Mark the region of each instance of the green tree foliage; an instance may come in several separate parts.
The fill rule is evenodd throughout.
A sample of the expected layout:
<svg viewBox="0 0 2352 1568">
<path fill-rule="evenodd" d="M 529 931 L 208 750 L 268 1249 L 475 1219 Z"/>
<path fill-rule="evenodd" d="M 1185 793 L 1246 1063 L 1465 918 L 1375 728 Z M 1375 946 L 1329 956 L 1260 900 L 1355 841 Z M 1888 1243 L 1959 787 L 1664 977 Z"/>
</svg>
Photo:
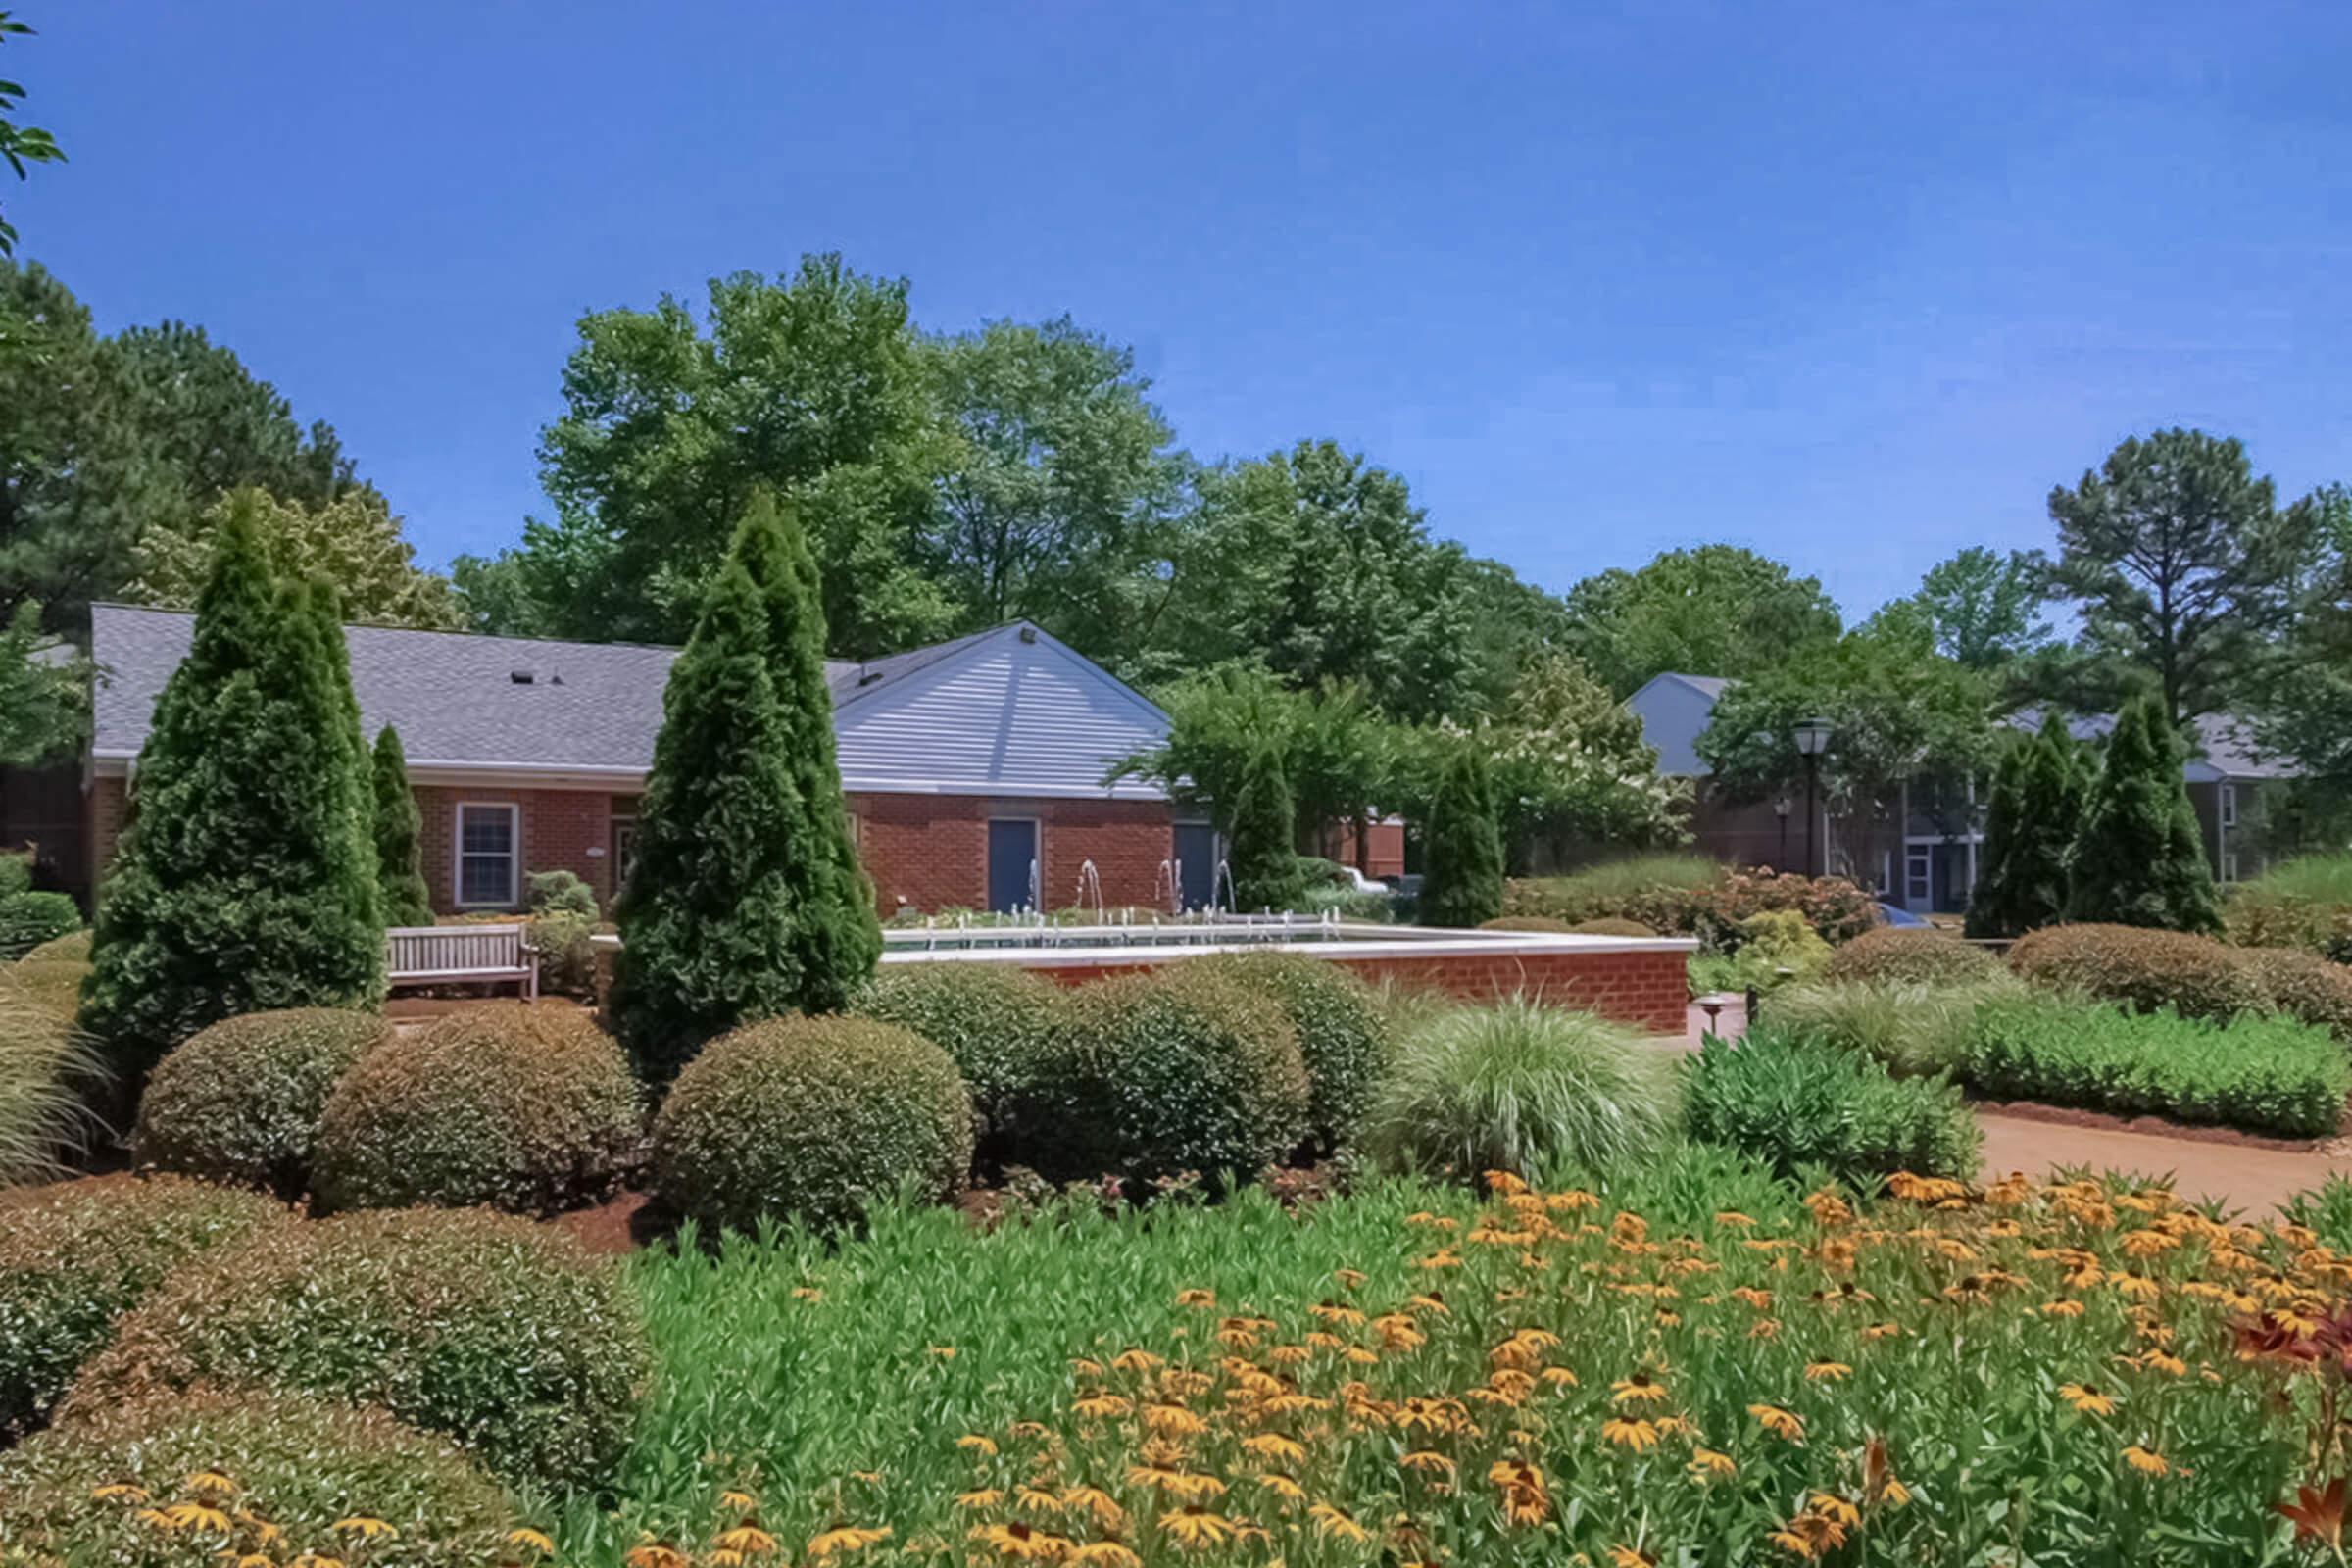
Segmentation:
<svg viewBox="0 0 2352 1568">
<path fill-rule="evenodd" d="M 434 629 L 459 629 L 460 616 L 449 579 L 418 569 L 398 519 L 372 490 L 356 488 L 316 506 L 280 500 L 264 491 L 246 498 L 274 569 L 283 574 L 318 573 L 336 586 L 346 614 L 355 621 Z M 192 606 L 209 567 L 213 538 L 223 514 L 242 498 L 229 495 L 192 518 L 162 520 L 149 527 L 140 541 L 140 573 L 123 591 L 133 601 L 172 608 Z"/>
<path fill-rule="evenodd" d="M 25 600 L 0 630 L 0 766 L 30 766 L 65 756 L 76 748 L 86 731 L 89 670 L 86 662 L 41 630 L 39 606 Z"/>
<path fill-rule="evenodd" d="M 1785 564 L 1731 544 L 1663 553 L 1638 571 L 1611 569 L 1581 581 L 1566 594 L 1567 647 L 1617 697 L 1623 698 L 1662 671 L 1741 677 L 1833 642 L 1840 633 L 1841 617 L 1816 578 L 1794 576 Z"/>
<path fill-rule="evenodd" d="M 48 130 L 20 124 L 0 114 L 0 159 L 5 161 L 21 180 L 28 177 L 28 165 L 38 162 L 64 162 L 65 155 Z M 13 36 L 27 36 L 34 30 L 6 12 L 0 10 L 0 43 Z M 23 89 L 12 81 L 0 81 L 0 111 L 12 110 L 23 99 Z M 0 217 L 0 258 L 13 253 L 17 230 Z"/>
<path fill-rule="evenodd" d="M 499 583 L 504 606 L 545 614 L 545 622 L 495 629 L 676 643 L 692 628 L 737 521 L 755 490 L 766 487 L 791 504 L 808 531 L 821 571 L 823 611 L 838 652 L 854 657 L 888 652 L 952 630 L 957 612 L 924 567 L 923 530 L 932 513 L 940 443 L 926 367 L 907 318 L 906 282 L 859 275 L 834 255 L 810 256 L 788 277 L 742 272 L 710 281 L 704 318 L 670 295 L 649 311 L 618 309 L 584 316 L 564 377 L 564 414 L 541 433 L 542 480 L 557 509 L 554 521 L 531 521 L 512 559 L 521 592 Z M 468 561 L 459 569 L 466 582 L 482 582 L 485 568 Z"/>
<path fill-rule="evenodd" d="M 2000 669 L 2048 646 L 2053 632 L 2039 612 L 2047 598 L 2048 563 L 2035 551 L 2011 551 L 2006 556 L 1985 547 L 1969 547 L 1930 568 L 1910 603 L 1927 618 L 1936 652 L 1965 667 L 1987 671 Z"/>
<path fill-rule="evenodd" d="M 655 758 L 639 815 L 635 865 L 616 909 L 622 943 L 612 1008 L 623 1040 L 644 1076 L 665 1083 L 708 1040 L 747 1020 L 836 1008 L 874 966 L 880 933 L 849 847 L 837 773 L 826 789 L 807 752 L 811 734 L 823 730 L 822 768 L 832 768 L 828 700 L 815 648 L 823 642 L 805 547 L 764 498 L 747 510 L 729 559 L 710 585 L 700 621 L 671 671 Z"/>
<path fill-rule="evenodd" d="M 2066 908 L 2067 919 L 2212 934 L 2221 928 L 2217 897 L 2198 823 L 2183 781 L 2184 749 L 2158 697 L 2151 693 L 2128 703 L 2119 714 L 2096 778 L 2089 791 L 2080 832 L 2070 857 L 2071 888 Z"/>
<path fill-rule="evenodd" d="M 1302 891 L 1302 878 L 1295 844 L 1295 807 L 1280 740 L 1264 735 L 1249 750 L 1229 794 L 1224 797 L 1215 821 L 1225 839 L 1234 905 L 1242 910 L 1287 909 Z"/>
<path fill-rule="evenodd" d="M 2068 865 L 2076 831 L 2082 822 L 2091 768 L 2060 717 L 2050 715 L 2037 736 L 2015 740 L 2004 753 L 1994 774 L 1980 855 L 1980 875 L 1967 911 L 1966 931 L 1970 937 L 2015 937 L 2065 918 L 2070 881 Z"/>
<path fill-rule="evenodd" d="M 372 833 L 371 787 L 332 592 L 274 580 L 252 517 L 239 508 L 220 526 L 214 570 L 199 600 L 191 650 L 158 700 L 152 733 L 135 769 L 130 817 L 101 901 L 81 1019 L 132 1078 L 179 1041 L 221 1017 L 280 1007 L 370 1005 L 382 996 L 384 953 Z"/>
<path fill-rule="evenodd" d="M 2255 738 L 2266 750 L 2294 759 L 2306 776 L 2298 782 L 2294 815 L 2315 827 L 2331 803 L 2352 797 L 2352 487 L 2338 482 L 2316 490 L 2289 508 L 2289 529 L 2306 545 L 2294 584 L 2294 614 L 2282 637 L 2280 657 L 2267 664 L 2249 707 Z"/>
<path fill-rule="evenodd" d="M 2055 487 L 2047 501 L 2063 551 L 2052 573 L 2056 586 L 2082 602 L 2085 643 L 2156 673 L 2167 717 L 2176 724 L 2233 703 L 2252 677 L 2274 633 L 2288 621 L 2293 608 L 2290 589 L 2304 553 L 2298 535 L 2299 516 L 2278 513 L 2271 480 L 2254 476 L 2241 442 L 2175 427 L 2123 442 L 2074 488 Z"/>
<path fill-rule="evenodd" d="M 928 544 L 943 591 L 958 609 L 960 625 L 974 630 L 1023 617 L 1037 621 L 1091 658 L 1116 662 L 1161 590 L 1157 569 L 1167 559 L 1173 515 L 1188 470 L 1130 351 L 1062 318 L 1035 325 L 996 320 L 971 333 L 927 340 L 924 347 L 947 438 L 938 484 L 939 510 Z"/>
<path fill-rule="evenodd" d="M 1466 739 L 1448 748 L 1428 815 L 1418 917 L 1422 924 L 1454 928 L 1473 928 L 1501 915 L 1504 877 L 1503 850 L 1494 785 L 1482 746 Z"/>
<path fill-rule="evenodd" d="M 371 768 L 373 838 L 384 921 L 389 926 L 421 926 L 433 923 L 429 893 L 420 865 L 421 815 L 406 773 L 405 751 L 396 728 L 388 724 L 379 732 L 373 748 Z"/>
<path fill-rule="evenodd" d="M 1507 850 L 1521 864 L 1539 841 L 1563 859 L 1578 843 L 1604 842 L 1618 847 L 1652 848 L 1686 841 L 1687 783 L 1662 777 L 1640 719 L 1593 678 L 1572 655 L 1552 654 L 1531 664 L 1481 737 L 1489 750 Z"/>
</svg>

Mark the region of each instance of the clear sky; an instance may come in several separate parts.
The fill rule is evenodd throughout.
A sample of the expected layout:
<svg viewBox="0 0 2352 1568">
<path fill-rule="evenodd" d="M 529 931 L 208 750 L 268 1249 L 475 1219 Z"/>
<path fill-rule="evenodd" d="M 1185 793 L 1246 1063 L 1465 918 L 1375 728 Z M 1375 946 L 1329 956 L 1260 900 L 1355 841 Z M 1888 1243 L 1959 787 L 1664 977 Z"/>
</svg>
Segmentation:
<svg viewBox="0 0 2352 1568">
<path fill-rule="evenodd" d="M 2127 434 L 2177 421 L 2240 435 L 2287 495 L 2352 473 L 2352 5 L 2099 3 L 1488 5 L 807 4 L 11 0 L 40 34 L 0 54 L 72 159 L 4 193 L 27 256 L 49 264 L 112 327 L 172 316 L 204 324 L 313 417 L 326 417 L 401 512 L 428 562 L 510 543 L 542 501 L 534 453 L 578 314 L 838 248 L 859 269 L 909 277 L 917 319 L 935 329 L 1061 313 L 1136 346 L 1183 444 L 1205 457 L 1328 435 L 1405 474 L 1441 531 L 1552 588 L 1682 543 L 1731 539 L 1791 561 L 1860 613 L 1960 545 L 2046 543 L 2044 498 Z"/>
</svg>

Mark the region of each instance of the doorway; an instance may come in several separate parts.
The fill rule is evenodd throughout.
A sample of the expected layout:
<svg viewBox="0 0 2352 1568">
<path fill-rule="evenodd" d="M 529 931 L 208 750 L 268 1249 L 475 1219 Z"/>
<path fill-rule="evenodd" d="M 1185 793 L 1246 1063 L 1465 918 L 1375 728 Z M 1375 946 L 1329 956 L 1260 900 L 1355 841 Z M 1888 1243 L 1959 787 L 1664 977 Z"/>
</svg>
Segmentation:
<svg viewBox="0 0 2352 1568">
<path fill-rule="evenodd" d="M 1034 818 L 991 818 L 987 824 L 987 891 L 990 910 L 1004 914 L 1037 905 L 1040 827 Z"/>
<path fill-rule="evenodd" d="M 1172 851 L 1176 863 L 1176 883 L 1182 909 L 1191 910 L 1206 907 L 1213 902 L 1217 850 L 1217 836 L 1212 826 L 1205 822 L 1177 822 L 1173 828 Z"/>
</svg>

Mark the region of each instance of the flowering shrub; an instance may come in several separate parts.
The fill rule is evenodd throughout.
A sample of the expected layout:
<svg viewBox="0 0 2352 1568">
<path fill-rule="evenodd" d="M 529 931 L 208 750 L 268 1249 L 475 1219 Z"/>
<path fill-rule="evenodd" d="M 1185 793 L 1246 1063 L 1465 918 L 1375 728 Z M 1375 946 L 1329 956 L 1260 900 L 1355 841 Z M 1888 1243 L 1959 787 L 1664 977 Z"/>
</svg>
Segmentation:
<svg viewBox="0 0 2352 1568">
<path fill-rule="evenodd" d="M 2079 993 L 2147 1010 L 2169 1006 L 2186 1016 L 2218 1019 L 2268 1008 L 2271 996 L 2240 952 L 2209 937 L 2119 925 L 2089 923 L 2045 927 L 2019 939 L 2008 954 L 2011 967 L 2027 981 L 2049 990 Z"/>
<path fill-rule="evenodd" d="M 1704 880 L 1692 880 L 1685 858 L 1665 858 L 1654 881 L 1613 874 L 1511 881 L 1505 888 L 1504 916 L 1542 916 L 1575 923 L 1603 918 L 1633 920 L 1650 931 L 1696 936 L 1718 948 L 1737 949 L 1742 924 L 1761 912 L 1794 911 L 1826 942 L 1840 945 L 1881 924 L 1882 916 L 1874 897 L 1854 883 L 1837 877 L 1811 878 L 1795 873 L 1718 871 Z"/>
<path fill-rule="evenodd" d="M 498 1488 L 445 1439 L 415 1432 L 381 1413 L 296 1396 L 202 1393 L 137 1401 L 37 1436 L 0 1458 L 0 1559 L 21 1551 L 31 1561 L 146 1564 L 292 1563 L 400 1564 L 422 1568 L 473 1568 L 516 1556 L 511 1506 Z"/>
<path fill-rule="evenodd" d="M 205 1178 L 267 1188 L 290 1199 L 307 1190 L 314 1143 L 328 1095 L 344 1072 L 390 1034 L 385 1020 L 377 1014 L 339 1009 L 302 1008 L 243 1015 L 212 1024 L 171 1051 L 156 1067 L 141 1098 L 133 1152 L 139 1162 Z"/>
<path fill-rule="evenodd" d="M 1735 1044 L 1710 1037 L 1689 1067 L 1685 1084 L 1685 1129 L 1691 1137 L 1727 1145 L 1770 1162 L 1785 1175 L 1822 1172 L 1866 1189 L 1897 1171 L 1963 1179 L 1974 1174 L 1983 1137 L 1957 1087 L 1944 1077 L 1897 1079 L 1871 1057 L 1782 1029 L 1768 1017 Z"/>
<path fill-rule="evenodd" d="M 148 1179 L 123 1178 L 60 1185 L 5 1209 L 0 1226 L 0 1440 L 38 1424 L 88 1357 L 103 1346 L 116 1315 L 138 1304 L 178 1265 L 204 1251 L 285 1226 L 287 1210 L 259 1194 L 167 1176 Z"/>
<path fill-rule="evenodd" d="M 1883 927 L 1863 933 L 1835 950 L 1822 968 L 1822 978 L 1831 981 L 1882 981 L 1940 984 L 1979 981 L 2001 970 L 2000 960 L 1988 950 L 1936 932 L 1908 928 Z"/>
<path fill-rule="evenodd" d="M 452 1438 L 505 1479 L 591 1489 L 605 1481 L 622 1449 L 646 1377 L 648 1355 L 640 1313 L 611 1261 L 590 1256 L 568 1235 L 525 1220 L 477 1209 L 376 1211 L 269 1229 L 240 1244 L 215 1250 L 179 1270 L 119 1323 L 111 1345 L 87 1366 L 59 1409 L 60 1424 L 89 1420 L 130 1396 L 210 1387 L 302 1394 L 381 1406 L 400 1421 Z"/>
</svg>

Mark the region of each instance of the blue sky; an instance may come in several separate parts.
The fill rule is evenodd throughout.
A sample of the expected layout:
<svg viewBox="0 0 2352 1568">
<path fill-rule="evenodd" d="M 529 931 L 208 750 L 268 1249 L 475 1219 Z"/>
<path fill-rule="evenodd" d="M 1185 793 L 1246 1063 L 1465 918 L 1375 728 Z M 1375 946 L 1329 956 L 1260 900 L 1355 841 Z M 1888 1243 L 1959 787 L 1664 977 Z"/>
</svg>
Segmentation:
<svg viewBox="0 0 2352 1568">
<path fill-rule="evenodd" d="M 1406 475 L 1438 529 L 1553 588 L 1683 543 L 1732 539 L 1790 561 L 1862 613 L 1960 545 L 2046 543 L 2044 498 L 2127 434 L 2177 421 L 2240 435 L 2286 494 L 2352 472 L 2352 7 L 2170 4 L 1385 6 L 497 4 L 13 0 L 40 35 L 0 53 L 73 161 L 0 196 L 38 258 L 113 326 L 174 316 L 204 324 L 313 417 L 326 417 L 402 513 L 428 562 L 510 543 L 541 500 L 534 454 L 578 314 L 838 248 L 861 269 L 910 277 L 917 318 L 935 328 L 1062 313 L 1135 345 L 1184 444 L 1204 457 L 1329 435 Z"/>
</svg>

